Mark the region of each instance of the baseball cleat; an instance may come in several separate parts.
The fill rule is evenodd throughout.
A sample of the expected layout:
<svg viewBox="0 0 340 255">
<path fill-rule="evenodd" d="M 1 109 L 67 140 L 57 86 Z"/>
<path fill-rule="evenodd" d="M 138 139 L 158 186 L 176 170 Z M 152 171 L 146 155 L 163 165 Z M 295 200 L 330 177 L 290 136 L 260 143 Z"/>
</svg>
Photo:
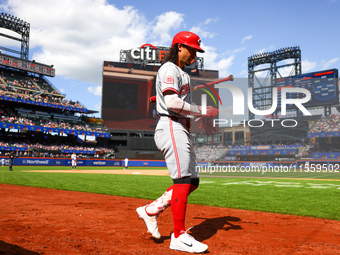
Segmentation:
<svg viewBox="0 0 340 255">
<path fill-rule="evenodd" d="M 145 206 L 143 206 L 136 209 L 136 210 L 139 216 L 139 218 L 143 219 L 143 220 L 147 227 L 149 233 L 151 233 L 154 238 L 159 239 L 161 238 L 161 236 L 158 230 L 157 220 L 157 216 L 149 216 L 146 212 L 145 208 L 147 207 Z"/>
<path fill-rule="evenodd" d="M 186 233 L 181 234 L 178 238 L 175 238 L 174 234 L 172 232 L 170 245 L 170 249 L 182 251 L 192 253 L 201 253 L 205 252 L 208 248 L 208 246 L 196 240 L 190 235 Z"/>
</svg>

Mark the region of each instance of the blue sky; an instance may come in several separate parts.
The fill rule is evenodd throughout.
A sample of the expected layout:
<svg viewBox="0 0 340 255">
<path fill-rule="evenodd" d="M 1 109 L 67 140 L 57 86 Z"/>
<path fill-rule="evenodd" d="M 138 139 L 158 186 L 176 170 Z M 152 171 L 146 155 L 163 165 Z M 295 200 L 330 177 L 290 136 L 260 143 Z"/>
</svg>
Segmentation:
<svg viewBox="0 0 340 255">
<path fill-rule="evenodd" d="M 169 46 L 172 38 L 178 31 L 189 30 L 197 33 L 202 38 L 202 46 L 207 52 L 199 56 L 204 57 L 204 69 L 219 70 L 221 78 L 232 74 L 237 78 L 246 78 L 248 70 L 247 63 L 248 57 L 260 52 L 270 52 L 284 47 L 300 46 L 302 53 L 302 73 L 340 67 L 340 39 L 339 26 L 340 0 L 290 0 L 286 1 L 266 0 L 252 1 L 248 0 L 230 1 L 172 1 L 164 3 L 157 1 L 53 0 L 14 0 L 8 1 L 0 0 L 0 11 L 11 14 L 26 21 L 31 24 L 30 45 L 30 58 L 45 64 L 54 64 L 57 76 L 49 79 L 68 99 L 79 100 L 89 109 L 100 111 L 101 103 L 102 64 L 104 60 L 119 61 L 119 51 L 138 47 L 145 43 L 161 46 Z M 0 45 L 17 48 L 6 39 L 0 38 Z M 282 75 L 288 74 L 290 70 L 283 70 Z"/>
</svg>

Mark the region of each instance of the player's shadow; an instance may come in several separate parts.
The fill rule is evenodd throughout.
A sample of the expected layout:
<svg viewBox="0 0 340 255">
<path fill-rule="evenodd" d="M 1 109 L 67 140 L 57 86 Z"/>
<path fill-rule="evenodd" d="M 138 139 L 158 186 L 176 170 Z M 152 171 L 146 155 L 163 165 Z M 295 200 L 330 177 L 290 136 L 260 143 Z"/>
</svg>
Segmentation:
<svg viewBox="0 0 340 255">
<path fill-rule="evenodd" d="M 25 249 L 19 246 L 8 243 L 0 240 L 0 254 L 13 255 L 39 255 L 40 253 L 28 250 Z"/>
<path fill-rule="evenodd" d="M 242 221 L 241 220 L 241 219 L 236 217 L 228 216 L 223 216 L 225 217 L 208 218 L 194 217 L 194 219 L 204 219 L 204 221 L 197 225 L 196 225 L 190 229 L 190 231 L 196 240 L 201 241 L 201 242 L 208 239 L 217 233 L 218 230 L 223 230 L 228 231 L 232 229 L 233 230 L 239 230 L 244 229 L 239 225 L 235 223 Z"/>
<path fill-rule="evenodd" d="M 171 239 L 171 235 L 167 236 L 163 236 L 163 234 L 160 239 L 156 239 L 152 237 L 150 238 L 153 239 L 155 243 L 164 243 L 165 240 L 170 240 Z"/>
</svg>

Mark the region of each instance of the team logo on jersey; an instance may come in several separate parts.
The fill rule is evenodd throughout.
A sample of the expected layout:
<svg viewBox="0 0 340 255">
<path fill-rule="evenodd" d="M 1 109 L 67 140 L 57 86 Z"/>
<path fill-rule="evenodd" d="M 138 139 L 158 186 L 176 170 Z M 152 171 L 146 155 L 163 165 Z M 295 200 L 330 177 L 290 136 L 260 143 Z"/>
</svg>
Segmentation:
<svg viewBox="0 0 340 255">
<path fill-rule="evenodd" d="M 170 75 L 169 75 L 165 77 L 164 83 L 167 84 L 174 84 L 174 78 Z"/>
</svg>

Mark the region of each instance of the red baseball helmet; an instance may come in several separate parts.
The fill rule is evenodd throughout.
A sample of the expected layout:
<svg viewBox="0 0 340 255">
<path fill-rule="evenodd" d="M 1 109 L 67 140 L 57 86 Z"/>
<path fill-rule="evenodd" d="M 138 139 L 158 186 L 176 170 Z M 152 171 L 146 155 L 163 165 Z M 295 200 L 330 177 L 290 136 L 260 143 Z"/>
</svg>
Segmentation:
<svg viewBox="0 0 340 255">
<path fill-rule="evenodd" d="M 183 31 L 176 34 L 173 39 L 171 47 L 176 44 L 179 43 L 186 45 L 195 49 L 197 49 L 197 51 L 203 53 L 205 52 L 200 46 L 201 41 L 199 37 L 195 33 L 187 31 Z"/>
</svg>

